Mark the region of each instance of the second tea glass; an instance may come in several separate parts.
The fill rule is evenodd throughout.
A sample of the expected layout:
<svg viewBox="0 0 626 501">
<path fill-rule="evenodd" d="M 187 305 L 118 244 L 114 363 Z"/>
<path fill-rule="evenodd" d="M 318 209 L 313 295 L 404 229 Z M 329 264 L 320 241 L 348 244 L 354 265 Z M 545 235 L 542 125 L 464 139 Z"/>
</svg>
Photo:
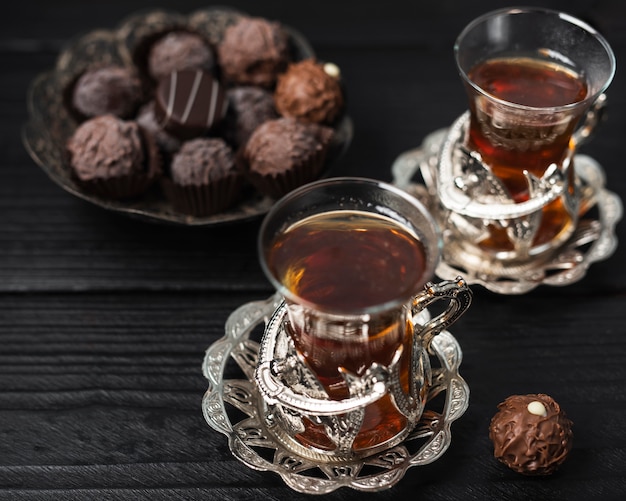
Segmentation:
<svg viewBox="0 0 626 501">
<path fill-rule="evenodd" d="M 457 66 L 469 98 L 469 119 L 458 151 L 444 151 L 440 158 L 438 194 L 445 208 L 449 210 L 449 223 L 466 248 L 504 261 L 523 261 L 535 258 L 558 247 L 570 237 L 576 227 L 580 205 L 574 161 L 575 150 L 592 132 L 605 101 L 604 94 L 615 73 L 615 58 L 609 45 L 599 33 L 586 23 L 560 12 L 533 8 L 515 8 L 490 12 L 471 22 L 459 35 L 454 50 Z M 461 168 L 454 169 L 454 162 L 464 163 Z"/>
</svg>

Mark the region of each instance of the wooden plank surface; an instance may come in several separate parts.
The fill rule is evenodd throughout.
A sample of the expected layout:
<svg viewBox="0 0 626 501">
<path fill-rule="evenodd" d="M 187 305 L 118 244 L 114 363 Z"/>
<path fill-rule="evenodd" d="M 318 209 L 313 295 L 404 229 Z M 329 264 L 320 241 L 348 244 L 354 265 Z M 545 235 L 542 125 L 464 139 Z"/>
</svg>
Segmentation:
<svg viewBox="0 0 626 501">
<path fill-rule="evenodd" d="M 199 406 L 207 384 L 200 369 L 206 347 L 221 337 L 227 316 L 242 303 L 267 297 L 273 292 L 261 271 L 255 251 L 259 220 L 213 228 L 188 228 L 147 223 L 108 212 L 72 196 L 54 184 L 30 158 L 21 142 L 21 127 L 27 119 L 26 88 L 36 75 L 51 68 L 61 47 L 76 34 L 99 27 L 112 28 L 126 15 L 155 5 L 148 1 L 128 0 L 123 2 L 29 1 L 12 3 L 8 15 L 0 16 L 0 199 L 0 499 L 188 499 L 257 500 L 310 499 L 288 489 L 277 475 L 251 470 L 232 457 L 225 437 L 206 426 Z M 519 499 L 618 499 L 626 490 L 626 296 L 625 245 L 621 245 L 610 259 L 593 265 L 583 280 L 565 288 L 541 287 L 524 296 L 501 296 L 477 287 L 471 311 L 452 329 L 464 352 L 461 372 L 471 388 L 471 407 L 452 427 L 453 444 L 438 462 L 411 470 L 394 489 L 370 496 L 343 488 L 325 499 L 515 500 Z M 399 153 L 419 145 L 425 135 L 452 122 L 467 105 L 454 65 L 451 47 L 460 29 L 477 14 L 508 4 L 498 1 L 409 3 L 398 0 L 351 2 L 234 1 L 242 11 L 283 21 L 307 35 L 321 58 L 338 63 L 345 78 L 355 131 L 354 143 L 333 173 L 391 179 L 390 166 Z M 558 400 L 574 422 L 575 449 L 558 474 L 544 479 L 521 477 L 494 461 L 487 428 L 498 403 L 512 393 L 546 392 Z M 626 57 L 626 7 L 617 1 L 542 1 L 545 6 L 565 10 L 593 23 L 604 33 L 616 52 L 619 70 L 609 92 L 609 117 L 585 150 L 605 167 L 609 189 L 626 197 L 626 172 L 622 161 L 626 122 L 626 78 L 620 68 Z M 185 13 L 205 5 L 190 0 L 160 4 Z M 617 227 L 622 244 L 626 239 L 623 221 Z"/>
</svg>

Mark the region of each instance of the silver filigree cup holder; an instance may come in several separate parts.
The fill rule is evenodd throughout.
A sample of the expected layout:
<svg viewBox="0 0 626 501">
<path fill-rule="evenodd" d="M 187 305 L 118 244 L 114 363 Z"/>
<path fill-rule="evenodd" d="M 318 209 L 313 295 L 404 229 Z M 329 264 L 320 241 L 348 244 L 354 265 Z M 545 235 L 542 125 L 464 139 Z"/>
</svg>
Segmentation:
<svg viewBox="0 0 626 501">
<path fill-rule="evenodd" d="M 404 189 L 427 205 L 442 229 L 444 242 L 443 257 L 436 270 L 438 276 L 445 279 L 461 274 L 469 284 L 479 284 L 496 293 L 509 294 L 523 294 L 541 285 L 563 286 L 576 282 L 584 277 L 590 265 L 611 256 L 617 247 L 615 227 L 623 215 L 622 201 L 616 194 L 606 189 L 604 171 L 598 162 L 585 154 L 574 154 L 571 164 L 564 170 L 554 169 L 541 179 L 527 176 L 534 196 L 527 203 L 512 204 L 498 181 L 482 163 L 462 145 L 469 117 L 466 112 L 449 128 L 435 131 L 426 137 L 420 147 L 401 154 L 392 165 L 394 184 Z M 576 223 L 567 237 L 531 251 L 527 245 L 537 230 L 543 206 L 558 198 L 562 198 L 566 207 L 575 212 Z M 475 244 L 487 227 L 494 225 L 504 228 L 515 247 L 515 251 L 499 254 L 482 250 Z M 575 172 L 575 187 L 573 193 L 563 187 L 572 165 Z"/>
<path fill-rule="evenodd" d="M 580 279 L 591 263 L 608 257 L 616 247 L 614 228 L 623 213 L 619 197 L 604 189 L 604 173 L 596 162 L 578 152 L 581 145 L 594 133 L 606 104 L 606 91 L 615 73 L 615 57 L 608 43 L 593 27 L 564 13 L 530 7 L 501 9 L 487 13 L 470 22 L 459 35 L 454 46 L 455 61 L 469 100 L 468 110 L 447 129 L 428 135 L 422 147 L 399 156 L 392 168 L 395 184 L 413 193 L 426 202 L 442 228 L 444 239 L 443 259 L 436 272 L 442 279 L 462 273 L 470 283 L 479 283 L 496 292 L 508 294 L 525 293 L 540 284 L 565 285 Z M 418 174 L 422 177 L 423 189 L 419 187 Z"/>
<path fill-rule="evenodd" d="M 467 407 L 469 390 L 458 372 L 462 351 L 447 329 L 469 309 L 473 292 L 461 277 L 435 283 L 430 281 L 440 257 L 440 233 L 425 207 L 402 190 L 376 180 L 361 178 L 335 178 L 310 183 L 283 197 L 268 213 L 259 231 L 259 256 L 263 269 L 278 293 L 264 302 L 250 303 L 235 311 L 227 321 L 225 337 L 208 349 L 203 370 L 210 383 L 204 402 L 205 417 L 212 427 L 228 436 L 231 452 L 249 466 L 279 473 L 290 487 L 307 493 L 326 493 L 343 486 L 370 491 L 394 486 L 410 466 L 425 464 L 438 458 L 450 444 L 450 425 Z M 225 376 L 230 358 L 236 363 L 243 380 Z M 244 413 L 244 419 L 229 414 L 226 403 Z M 371 238 L 384 253 L 381 258 L 374 250 Z M 394 239 L 402 234 L 402 246 Z"/>
<path fill-rule="evenodd" d="M 438 459 L 448 448 L 451 442 L 451 424 L 466 411 L 469 400 L 469 388 L 458 372 L 463 355 L 457 341 L 446 329 L 432 339 L 430 354 L 422 353 L 428 368 L 429 384 L 419 418 L 406 437 L 396 445 L 390 444 L 365 457 L 350 459 L 341 454 L 317 453 L 293 440 L 291 433 L 301 425 L 301 416 L 288 410 L 302 406 L 307 412 L 320 402 L 321 393 L 318 384 L 297 360 L 293 347 L 284 329 L 285 306 L 281 296 L 277 294 L 265 300 L 248 303 L 235 310 L 226 321 L 226 335 L 208 348 L 203 365 L 203 372 L 209 383 L 202 407 L 205 420 L 215 430 L 226 435 L 232 454 L 250 468 L 278 473 L 287 485 L 297 491 L 312 494 L 325 494 L 342 487 L 365 491 L 376 491 L 391 487 L 401 480 L 409 468 L 428 464 Z M 364 402 L 330 402 L 322 399 L 321 403 L 332 415 L 336 406 L 344 406 L 354 414 Z M 431 317 L 426 309 L 415 320 L 425 324 Z M 279 366 L 282 381 L 275 386 L 276 374 L 267 375 Z M 371 373 L 361 381 L 376 386 L 375 376 Z M 314 397 L 299 402 L 298 397 L 312 390 Z M 277 402 L 289 402 L 293 398 L 290 404 L 277 413 Z M 313 409 L 330 422 L 334 417 Z M 270 352 L 279 355 L 277 361 L 270 361 Z M 257 339 L 263 332 L 267 333 L 261 343 Z M 377 389 L 373 392 L 368 398 L 375 398 Z"/>
</svg>

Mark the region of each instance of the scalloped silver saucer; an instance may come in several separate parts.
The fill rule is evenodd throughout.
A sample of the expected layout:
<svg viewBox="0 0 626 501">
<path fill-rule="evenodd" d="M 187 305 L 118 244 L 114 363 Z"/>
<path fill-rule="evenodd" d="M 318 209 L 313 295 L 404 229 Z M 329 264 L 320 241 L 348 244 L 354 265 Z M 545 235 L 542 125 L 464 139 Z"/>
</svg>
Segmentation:
<svg viewBox="0 0 626 501">
<path fill-rule="evenodd" d="M 205 419 L 213 429 L 226 435 L 232 455 L 251 468 L 278 473 L 287 485 L 296 491 L 312 494 L 325 494 L 344 486 L 361 491 L 376 491 L 394 486 L 411 467 L 428 464 L 438 459 L 451 444 L 451 424 L 465 412 L 469 403 L 469 388 L 458 371 L 462 358 L 462 352 L 455 338 L 446 330 L 434 337 L 432 347 L 435 354 L 431 361 L 433 381 L 422 417 L 407 439 L 399 445 L 361 460 L 319 463 L 286 449 L 263 422 L 263 401 L 254 382 L 254 373 L 258 358 L 259 343 L 249 338 L 257 329 L 262 328 L 281 303 L 281 297 L 277 294 L 265 300 L 244 304 L 232 313 L 225 324 L 225 336 L 208 347 L 203 364 L 203 373 L 210 383 L 203 399 L 202 408 Z M 425 310 L 422 320 L 427 320 L 429 315 Z M 235 371 L 243 378 L 233 378 Z"/>
<path fill-rule="evenodd" d="M 624 213 L 619 196 L 605 188 L 605 176 L 602 168 L 593 158 L 578 153 L 575 157 L 575 169 L 581 185 L 582 198 L 580 216 L 576 230 L 570 238 L 546 258 L 522 263 L 506 264 L 486 256 L 478 258 L 466 254 L 452 232 L 442 227 L 444 243 L 442 259 L 435 272 L 443 280 L 460 275 L 470 284 L 479 284 L 494 292 L 502 294 L 523 294 L 541 285 L 562 286 L 571 284 L 583 278 L 592 263 L 606 259 L 612 255 L 618 243 L 614 228 Z M 393 184 L 405 190 L 423 202 L 440 222 L 438 212 L 442 210 L 438 200 L 436 185 L 437 165 L 441 147 L 448 138 L 448 127 L 434 131 L 428 135 L 419 147 L 405 152 L 398 156 L 392 166 Z"/>
</svg>

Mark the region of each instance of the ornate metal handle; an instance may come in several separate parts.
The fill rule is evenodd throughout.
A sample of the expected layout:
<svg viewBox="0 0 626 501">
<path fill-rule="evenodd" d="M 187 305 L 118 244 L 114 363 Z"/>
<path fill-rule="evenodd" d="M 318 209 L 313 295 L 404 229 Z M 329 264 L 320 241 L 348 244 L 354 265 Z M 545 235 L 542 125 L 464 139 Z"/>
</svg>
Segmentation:
<svg viewBox="0 0 626 501">
<path fill-rule="evenodd" d="M 469 308 L 472 298 L 472 291 L 462 277 L 458 276 L 452 281 L 443 281 L 437 284 L 429 283 L 425 285 L 425 290 L 415 297 L 412 305 L 414 316 L 436 301 L 446 299 L 450 302 L 445 310 L 425 323 L 421 328 L 420 335 L 422 336 L 424 345 L 430 352 L 432 339 L 439 333 L 447 328 L 451 325 Z"/>
</svg>

